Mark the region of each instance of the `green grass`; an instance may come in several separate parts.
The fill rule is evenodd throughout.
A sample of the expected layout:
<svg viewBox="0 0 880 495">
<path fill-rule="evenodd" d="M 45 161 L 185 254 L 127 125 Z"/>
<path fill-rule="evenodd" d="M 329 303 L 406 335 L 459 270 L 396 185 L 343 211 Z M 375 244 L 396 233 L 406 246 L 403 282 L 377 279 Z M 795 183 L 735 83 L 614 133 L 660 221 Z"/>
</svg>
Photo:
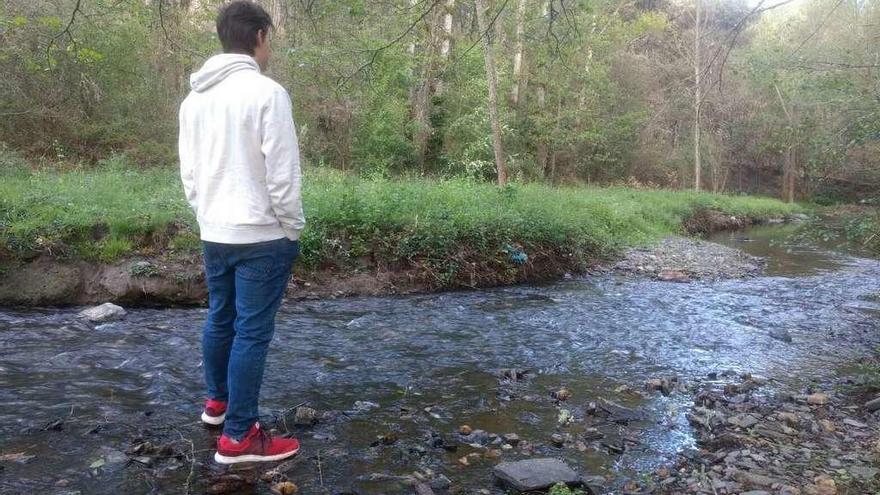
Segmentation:
<svg viewBox="0 0 880 495">
<path fill-rule="evenodd" d="M 699 209 L 712 208 L 736 215 L 764 217 L 799 211 L 800 207 L 765 198 L 687 192 L 586 187 L 553 187 L 537 184 L 514 184 L 501 189 L 490 184 L 461 180 L 393 179 L 363 179 L 321 169 L 308 171 L 305 181 L 304 202 L 308 224 L 302 238 L 303 266 L 355 268 L 369 260 L 389 265 L 422 267 L 438 275 L 440 285 L 449 284 L 467 266 L 482 262 L 486 269 L 514 269 L 509 248 L 524 251 L 532 261 L 549 258 L 561 259 L 568 269 L 584 268 L 591 262 L 628 245 L 639 244 L 681 230 L 682 222 Z M 198 247 L 193 217 L 184 200 L 176 169 L 133 170 L 111 160 L 97 169 L 5 175 L 0 184 L 0 250 L 22 258 L 41 252 L 59 256 L 76 256 L 110 261 L 148 246 L 156 249 L 156 238 L 173 250 L 196 251 Z"/>
<path fill-rule="evenodd" d="M 63 172 L 45 171 L 28 174 L 17 173 L 0 175 L 0 247 L 16 255 L 24 255 L 38 250 L 58 256 L 79 256 L 109 261 L 130 253 L 144 243 L 144 239 L 174 224 L 191 226 L 194 222 L 186 204 L 182 199 L 176 171 L 155 169 L 147 171 L 127 170 L 108 164 L 96 170 L 76 170 Z"/>
</svg>

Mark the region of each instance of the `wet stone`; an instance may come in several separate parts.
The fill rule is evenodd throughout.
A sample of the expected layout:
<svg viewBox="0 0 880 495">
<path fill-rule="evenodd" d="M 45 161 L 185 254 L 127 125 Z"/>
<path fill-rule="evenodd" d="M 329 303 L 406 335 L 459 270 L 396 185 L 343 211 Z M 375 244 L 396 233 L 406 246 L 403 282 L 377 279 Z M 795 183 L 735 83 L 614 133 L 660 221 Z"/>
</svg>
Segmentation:
<svg viewBox="0 0 880 495">
<path fill-rule="evenodd" d="M 435 495 L 433 490 L 428 484 L 420 483 L 415 486 L 415 491 L 417 495 Z"/>
<path fill-rule="evenodd" d="M 787 412 L 781 412 L 776 416 L 782 421 L 783 421 L 790 426 L 794 427 L 799 424 L 799 419 L 797 415 L 793 413 Z"/>
<path fill-rule="evenodd" d="M 447 490 L 452 484 L 451 480 L 443 474 L 437 475 L 437 477 L 430 481 L 429 486 L 435 490 Z"/>
<path fill-rule="evenodd" d="M 295 418 L 294 423 L 299 426 L 310 426 L 316 424 L 318 421 L 318 411 L 312 408 L 301 406 L 296 409 L 295 414 Z"/>
<path fill-rule="evenodd" d="M 750 428 L 758 423 L 758 419 L 754 416 L 749 414 L 745 414 L 743 415 L 739 415 L 728 418 L 727 422 L 732 425 L 741 428 L 746 429 Z"/>
<path fill-rule="evenodd" d="M 791 334 L 787 330 L 783 329 L 772 329 L 769 333 L 770 337 L 777 340 L 787 343 L 792 343 L 793 340 Z"/>
<path fill-rule="evenodd" d="M 515 446 L 520 443 L 520 437 L 515 433 L 508 433 L 503 436 L 504 441 L 509 444 L 513 446 Z"/>
<path fill-rule="evenodd" d="M 551 393 L 551 396 L 555 399 L 559 401 L 565 401 L 570 398 L 572 394 L 570 390 L 566 388 L 562 388 L 558 390 Z"/>
<path fill-rule="evenodd" d="M 525 378 L 529 370 L 511 369 L 504 369 L 499 372 L 500 377 L 505 380 L 513 381 L 517 381 L 521 380 Z"/>
<path fill-rule="evenodd" d="M 873 467 L 860 465 L 858 466 L 849 467 L 848 471 L 854 476 L 861 479 L 870 480 L 876 477 L 878 473 L 878 469 Z"/>
<path fill-rule="evenodd" d="M 657 279 L 661 281 L 667 282 L 671 282 L 684 283 L 690 282 L 690 277 L 684 271 L 672 269 L 661 269 L 657 275 Z"/>
<path fill-rule="evenodd" d="M 588 441 L 597 440 L 602 438 L 605 436 L 598 429 L 590 427 L 584 430 L 583 437 L 584 441 Z"/>
<path fill-rule="evenodd" d="M 100 323 L 119 320 L 124 318 L 127 313 L 122 307 L 108 302 L 91 308 L 86 309 L 77 314 L 80 317 L 86 319 L 94 323 Z"/>
<path fill-rule="evenodd" d="M 476 443 L 482 445 L 488 444 L 490 441 L 490 435 L 486 431 L 479 429 L 473 431 L 467 435 L 467 443 Z"/>
<path fill-rule="evenodd" d="M 561 460 L 550 458 L 539 458 L 511 462 L 505 462 L 498 464 L 492 472 L 502 485 L 510 489 L 522 492 L 546 489 L 560 482 L 572 486 L 580 485 L 580 476 Z"/>
</svg>

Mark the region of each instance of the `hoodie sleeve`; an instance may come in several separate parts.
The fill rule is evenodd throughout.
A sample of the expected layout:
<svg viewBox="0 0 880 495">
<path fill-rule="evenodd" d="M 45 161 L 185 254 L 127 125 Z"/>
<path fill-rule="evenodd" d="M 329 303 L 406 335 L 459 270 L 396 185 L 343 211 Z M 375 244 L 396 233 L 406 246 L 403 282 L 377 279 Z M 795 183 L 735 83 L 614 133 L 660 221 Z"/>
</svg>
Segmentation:
<svg viewBox="0 0 880 495">
<path fill-rule="evenodd" d="M 194 169 L 194 163 L 192 154 L 190 134 L 191 130 L 188 125 L 185 118 L 185 106 L 181 105 L 179 116 L 179 138 L 178 147 L 180 163 L 180 174 L 184 189 L 186 199 L 193 211 L 197 213 L 197 195 L 195 186 Z"/>
<path fill-rule="evenodd" d="M 275 214 L 288 238 L 292 240 L 297 240 L 305 224 L 301 198 L 301 173 L 298 141 L 292 115 L 292 105 L 287 92 L 279 86 L 274 89 L 270 98 L 263 110 L 262 119 L 262 139 L 261 150 L 265 158 L 267 188 L 271 204 Z"/>
</svg>

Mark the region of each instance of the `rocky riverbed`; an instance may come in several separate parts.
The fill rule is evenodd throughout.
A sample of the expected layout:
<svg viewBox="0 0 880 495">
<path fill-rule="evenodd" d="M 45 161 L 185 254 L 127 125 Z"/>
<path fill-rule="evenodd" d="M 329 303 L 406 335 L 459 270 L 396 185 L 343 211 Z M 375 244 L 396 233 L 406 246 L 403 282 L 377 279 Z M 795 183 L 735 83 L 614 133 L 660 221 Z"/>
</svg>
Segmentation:
<svg viewBox="0 0 880 495">
<path fill-rule="evenodd" d="M 856 394 L 843 392 L 835 393 L 808 387 L 799 394 L 773 391 L 763 379 L 745 375 L 736 381 L 710 380 L 697 387 L 693 404 L 686 416 L 696 432 L 698 451 L 686 453 L 677 463 L 657 469 L 648 483 L 628 486 L 630 492 L 673 494 L 680 493 L 769 495 L 823 495 L 876 493 L 880 488 L 880 435 L 879 414 L 865 407 Z"/>
<path fill-rule="evenodd" d="M 163 308 L 44 309 L 0 312 L 0 412 L 0 492 L 13 494 L 220 493 L 298 493 L 356 494 L 443 493 L 502 495 L 501 467 L 511 481 L 533 479 L 516 474 L 556 460 L 554 471 L 596 493 L 761 493 L 829 493 L 852 494 L 874 489 L 871 468 L 877 416 L 863 405 L 873 396 L 856 396 L 841 387 L 880 343 L 880 262 L 827 252 L 753 231 L 726 240 L 755 254 L 770 252 L 763 275 L 741 278 L 688 276 L 689 284 L 613 270 L 545 285 L 398 297 L 347 298 L 289 302 L 280 311 L 262 395 L 262 422 L 278 434 L 301 438 L 303 455 L 279 466 L 218 467 L 210 459 L 218 431 L 203 428 L 197 420 L 202 392 L 198 329 L 204 318 L 203 309 Z"/>
<path fill-rule="evenodd" d="M 613 265 L 612 269 L 618 272 L 649 276 L 666 281 L 685 282 L 695 279 L 712 279 L 752 277 L 760 274 L 765 266 L 762 258 L 750 255 L 740 250 L 703 240 L 681 237 L 669 237 L 652 246 L 626 250 L 621 261 Z"/>
</svg>

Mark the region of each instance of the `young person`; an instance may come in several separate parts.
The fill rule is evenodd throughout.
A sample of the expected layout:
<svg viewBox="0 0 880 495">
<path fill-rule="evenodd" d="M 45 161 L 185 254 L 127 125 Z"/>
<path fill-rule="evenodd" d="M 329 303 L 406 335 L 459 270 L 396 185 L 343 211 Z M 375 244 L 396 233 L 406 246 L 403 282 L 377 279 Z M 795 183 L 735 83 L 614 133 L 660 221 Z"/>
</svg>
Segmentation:
<svg viewBox="0 0 880 495">
<path fill-rule="evenodd" d="M 202 417 L 205 424 L 224 425 L 214 459 L 222 464 L 280 460 L 296 454 L 300 448 L 297 439 L 271 438 L 258 422 L 258 400 L 268 348 L 274 333 L 274 321 L 299 250 L 298 238 L 305 223 L 301 202 L 301 177 L 298 144 L 288 93 L 278 84 L 261 73 L 270 61 L 269 33 L 273 23 L 264 8 L 247 1 L 235 1 L 222 7 L 217 20 L 217 31 L 225 53 L 211 57 L 190 79 L 192 90 L 181 105 L 179 116 L 179 150 L 182 180 L 188 202 L 196 213 L 203 245 L 204 266 L 209 296 L 209 307 L 203 331 L 203 360 L 208 396 Z"/>
</svg>

